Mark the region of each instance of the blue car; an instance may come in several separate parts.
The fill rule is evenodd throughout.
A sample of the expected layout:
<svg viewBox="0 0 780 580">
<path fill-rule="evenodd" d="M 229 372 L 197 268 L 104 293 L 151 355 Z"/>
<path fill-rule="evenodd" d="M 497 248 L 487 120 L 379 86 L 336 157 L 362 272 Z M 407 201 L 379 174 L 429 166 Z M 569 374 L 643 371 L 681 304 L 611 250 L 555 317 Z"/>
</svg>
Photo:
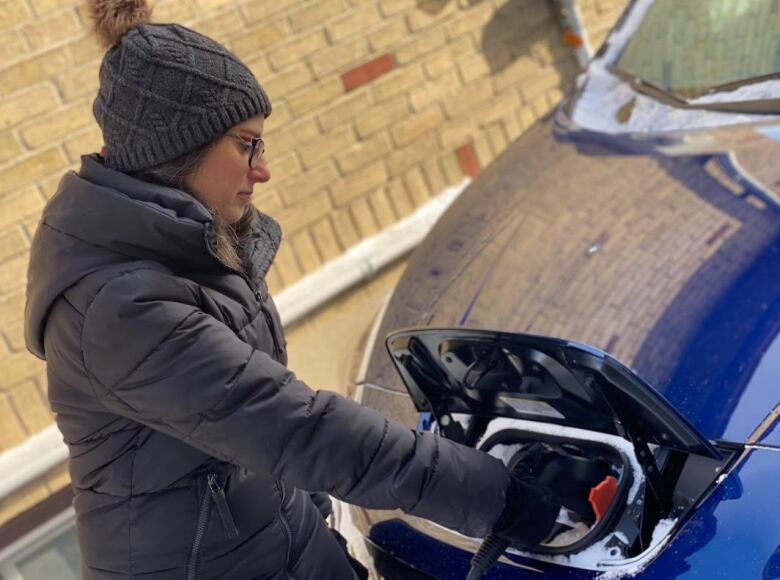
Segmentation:
<svg viewBox="0 0 780 580">
<path fill-rule="evenodd" d="M 522 135 L 465 190 L 418 249 L 370 335 L 357 391 L 361 403 L 418 429 L 431 430 L 509 461 L 519 452 L 540 447 L 560 458 L 558 477 L 580 478 L 596 472 L 587 509 L 562 515 L 551 538 L 532 551 L 507 550 L 485 578 L 683 578 L 780 579 L 780 78 L 780 7 L 775 0 L 638 0 L 631 4 L 560 108 Z M 384 578 L 465 578 L 480 541 L 401 513 L 351 509 L 352 520 L 366 541 L 376 571 Z"/>
</svg>

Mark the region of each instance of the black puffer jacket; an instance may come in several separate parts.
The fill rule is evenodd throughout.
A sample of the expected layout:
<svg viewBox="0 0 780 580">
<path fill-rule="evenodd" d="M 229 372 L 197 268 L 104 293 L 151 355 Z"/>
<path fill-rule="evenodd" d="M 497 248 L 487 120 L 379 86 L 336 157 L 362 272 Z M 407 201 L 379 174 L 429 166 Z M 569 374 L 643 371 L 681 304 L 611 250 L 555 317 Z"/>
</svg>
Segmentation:
<svg viewBox="0 0 780 580">
<path fill-rule="evenodd" d="M 374 508 L 400 508 L 474 536 L 484 535 L 501 510 L 508 476 L 502 464 L 489 456 L 430 435 L 420 435 L 338 395 L 310 390 L 286 368 L 285 344 L 278 316 L 263 280 L 281 239 L 276 222 L 258 212 L 251 247 L 245 256 L 246 276 L 230 270 L 214 258 L 212 220 L 204 207 L 182 191 L 143 182 L 104 167 L 97 157 L 84 157 L 80 174 L 68 173 L 45 210 L 31 251 L 25 333 L 29 350 L 47 361 L 50 401 L 69 449 L 84 579 L 315 578 L 322 580 L 351 578 L 350 566 L 307 492 L 322 491 L 352 503 Z"/>
</svg>

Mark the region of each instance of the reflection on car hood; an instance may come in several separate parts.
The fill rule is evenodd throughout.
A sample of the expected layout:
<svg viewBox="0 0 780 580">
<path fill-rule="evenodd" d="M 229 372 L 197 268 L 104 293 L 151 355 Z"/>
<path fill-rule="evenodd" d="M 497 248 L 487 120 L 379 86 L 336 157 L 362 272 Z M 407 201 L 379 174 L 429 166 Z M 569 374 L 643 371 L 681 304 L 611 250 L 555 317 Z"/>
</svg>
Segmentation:
<svg viewBox="0 0 780 580">
<path fill-rule="evenodd" d="M 780 317 L 780 216 L 774 206 L 708 157 L 625 156 L 601 146 L 555 140 L 548 122 L 537 125 L 515 143 L 462 195 L 415 254 L 388 308 L 379 336 L 396 329 L 421 326 L 478 328 L 561 337 L 594 346 L 610 353 L 665 395 L 704 437 L 744 441 L 778 403 L 778 394 L 765 369 L 777 364 Z M 738 165 L 753 174 L 753 181 L 773 187 L 780 179 L 780 145 L 764 143 L 735 152 Z M 384 349 L 376 348 L 369 365 L 367 381 L 403 390 Z"/>
</svg>

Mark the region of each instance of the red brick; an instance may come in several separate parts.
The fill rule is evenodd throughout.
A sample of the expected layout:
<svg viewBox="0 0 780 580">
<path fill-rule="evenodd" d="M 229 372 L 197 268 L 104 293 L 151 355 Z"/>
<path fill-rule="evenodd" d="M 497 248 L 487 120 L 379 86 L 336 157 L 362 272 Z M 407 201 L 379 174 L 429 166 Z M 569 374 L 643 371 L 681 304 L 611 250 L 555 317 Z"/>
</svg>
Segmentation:
<svg viewBox="0 0 780 580">
<path fill-rule="evenodd" d="M 351 91 L 356 89 L 393 70 L 396 66 L 395 57 L 391 54 L 385 54 L 372 60 L 342 74 L 342 80 L 347 91 Z"/>
<path fill-rule="evenodd" d="M 480 166 L 473 148 L 470 143 L 456 149 L 456 155 L 461 169 L 464 175 L 471 177 L 476 177 L 480 171 Z"/>
</svg>

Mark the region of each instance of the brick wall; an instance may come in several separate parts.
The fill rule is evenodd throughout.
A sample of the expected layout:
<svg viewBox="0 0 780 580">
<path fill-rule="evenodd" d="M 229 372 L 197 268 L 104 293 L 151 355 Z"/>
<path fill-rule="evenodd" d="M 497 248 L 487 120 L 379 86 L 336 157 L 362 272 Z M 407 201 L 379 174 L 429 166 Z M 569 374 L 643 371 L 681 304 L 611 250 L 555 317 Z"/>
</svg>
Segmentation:
<svg viewBox="0 0 780 580">
<path fill-rule="evenodd" d="M 268 161 L 274 178 L 255 195 L 257 205 L 280 220 L 286 236 L 268 281 L 275 292 L 399 219 L 445 188 L 477 173 L 558 100 L 577 69 L 569 49 L 563 45 L 548 0 L 161 0 L 155 4 L 154 20 L 181 22 L 224 43 L 248 64 L 266 88 L 275 105 L 267 126 Z M 80 0 L 0 0 L 0 267 L 0 450 L 11 448 L 52 421 L 45 400 L 44 365 L 25 352 L 21 328 L 28 249 L 43 205 L 53 195 L 63 171 L 77 168 L 80 155 L 98 150 L 102 140 L 90 112 L 102 53 L 86 29 L 87 19 Z M 0 503 L 0 524 L 68 480 L 60 469 Z M 621 1 L 582 0 L 589 28 L 607 29 Z"/>
</svg>

